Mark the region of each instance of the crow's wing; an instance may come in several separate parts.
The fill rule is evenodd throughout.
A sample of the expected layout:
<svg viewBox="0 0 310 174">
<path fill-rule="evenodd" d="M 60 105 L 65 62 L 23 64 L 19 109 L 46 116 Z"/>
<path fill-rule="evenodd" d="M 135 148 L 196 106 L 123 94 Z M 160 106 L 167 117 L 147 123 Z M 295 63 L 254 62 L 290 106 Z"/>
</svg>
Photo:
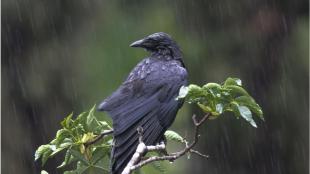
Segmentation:
<svg viewBox="0 0 310 174">
<path fill-rule="evenodd" d="M 163 61 L 153 60 L 147 57 L 135 67 L 126 80 L 116 91 L 99 105 L 98 109 L 102 111 L 107 111 L 113 120 L 113 126 L 116 134 L 124 131 L 147 113 L 165 102 L 166 99 L 172 99 L 174 103 L 179 103 L 174 100 L 178 92 L 179 88 L 187 83 L 187 73 L 185 69 L 176 61 L 165 62 Z"/>
<path fill-rule="evenodd" d="M 186 70 L 177 64 L 167 64 L 167 62 L 159 63 L 161 62 L 145 64 L 141 63 L 132 72 L 124 83 L 108 98 L 101 104 L 99 109 L 107 111 L 113 120 L 114 137 L 115 143 L 112 154 L 112 173 L 121 173 L 133 154 L 138 144 L 138 139 L 137 128 L 141 126 L 143 129 L 143 141 L 148 145 L 157 143 L 162 137 L 167 128 L 171 125 L 182 102 L 175 99 L 181 86 L 186 84 L 187 75 Z"/>
</svg>

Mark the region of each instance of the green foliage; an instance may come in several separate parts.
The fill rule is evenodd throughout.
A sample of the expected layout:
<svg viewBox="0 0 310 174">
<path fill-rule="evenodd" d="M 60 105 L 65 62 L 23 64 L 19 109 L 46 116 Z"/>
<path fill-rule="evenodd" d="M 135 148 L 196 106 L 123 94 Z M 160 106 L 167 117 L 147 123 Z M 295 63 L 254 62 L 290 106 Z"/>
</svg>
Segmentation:
<svg viewBox="0 0 310 174">
<path fill-rule="evenodd" d="M 203 111 L 207 113 L 211 113 L 209 119 L 213 119 L 217 118 L 226 111 L 235 113 L 234 114 L 237 118 L 242 117 L 254 127 L 258 127 L 257 126 L 253 118 L 252 113 L 256 114 L 260 119 L 264 120 L 263 113 L 261 108 L 242 86 L 241 80 L 237 78 L 228 78 L 225 82 L 221 84 L 213 83 L 208 83 L 201 87 L 192 84 L 186 87 L 181 88 L 177 99 L 185 98 L 185 101 L 189 103 L 196 103 Z"/>
<path fill-rule="evenodd" d="M 74 120 L 72 113 L 66 117 L 64 119 L 61 123 L 62 128 L 56 132 L 56 137 L 48 144 L 42 145 L 35 151 L 35 160 L 41 159 L 42 167 L 48 159 L 61 152 L 65 152 L 64 160 L 57 168 L 64 170 L 64 174 L 68 174 L 109 173 L 109 161 L 112 144 L 112 136 L 106 137 L 95 143 L 88 146 L 86 144 L 91 141 L 92 141 L 104 131 L 113 129 L 106 121 L 100 120 L 94 115 L 95 106 L 89 110 L 91 111 L 81 113 Z M 168 130 L 165 134 L 166 138 L 171 141 L 184 142 L 184 140 L 178 133 Z M 164 167 L 159 162 L 153 165 L 154 168 L 164 174 Z M 68 168 L 71 163 L 76 163 L 74 169 L 62 169 L 64 168 Z M 42 169 L 41 174 L 47 174 L 47 172 Z"/>
<path fill-rule="evenodd" d="M 76 168 L 69 171 L 63 171 L 67 174 L 86 173 L 109 173 L 107 168 L 109 161 L 109 156 L 111 148 L 112 142 L 112 136 L 107 137 L 94 144 L 87 146 L 87 143 L 94 140 L 99 134 L 107 130 L 111 130 L 111 128 L 107 122 L 100 120 L 94 115 L 95 105 L 90 111 L 79 114 L 76 119 L 72 119 L 73 114 L 68 115 L 61 123 L 62 128 L 56 132 L 56 137 L 48 144 L 42 145 L 36 150 L 35 155 L 35 160 L 41 159 L 42 166 L 44 165 L 48 159 L 61 152 L 65 150 L 65 154 L 64 161 L 56 168 L 63 168 L 67 167 L 70 163 L 76 163 Z M 47 173 L 45 170 L 40 173 Z"/>
<path fill-rule="evenodd" d="M 61 152 L 65 152 L 64 160 L 57 168 L 64 170 L 64 174 L 102 173 L 109 173 L 109 161 L 112 144 L 112 136 L 109 136 L 102 139 L 95 143 L 89 143 L 94 141 L 102 132 L 113 129 L 105 120 L 99 120 L 94 113 L 95 111 L 95 106 L 89 110 L 91 111 L 81 113 L 74 120 L 72 113 L 65 118 L 61 123 L 62 128 L 56 132 L 56 137 L 48 144 L 42 145 L 35 151 L 35 160 L 41 159 L 42 166 L 44 165 L 48 159 Z M 242 86 L 241 80 L 236 78 L 228 78 L 223 84 L 209 83 L 201 87 L 192 84 L 186 87 L 181 88 L 177 99 L 185 99 L 186 102 L 197 104 L 205 113 L 211 113 L 210 119 L 218 118 L 220 115 L 227 111 L 232 112 L 237 118 L 241 117 L 248 121 L 252 126 L 257 127 L 252 115 L 253 112 L 261 119 L 263 120 L 263 113 L 261 108 Z M 168 129 L 165 133 L 166 140 L 182 143 L 186 143 L 185 139 L 177 133 Z M 151 164 L 155 169 L 162 173 L 166 171 L 162 163 L 157 161 Z M 75 163 L 75 168 L 68 169 L 70 164 L 71 168 L 73 163 Z M 40 174 L 47 174 L 47 172 L 43 170 Z M 149 156 L 152 155 L 156 152 L 146 154 Z M 141 172 L 139 169 L 137 173 Z"/>
<path fill-rule="evenodd" d="M 41 174 L 47 174 L 49 173 L 44 170 L 43 171 L 42 169 Z"/>
<path fill-rule="evenodd" d="M 168 173 L 165 171 L 167 171 L 166 167 L 162 164 L 164 162 L 162 161 L 153 161 L 155 162 L 151 163 L 152 167 L 156 170 L 163 174 Z"/>
<path fill-rule="evenodd" d="M 166 139 L 169 140 L 178 142 L 183 143 L 185 142 L 184 138 L 177 133 L 173 131 L 169 130 L 167 130 L 164 135 L 165 135 Z"/>
</svg>

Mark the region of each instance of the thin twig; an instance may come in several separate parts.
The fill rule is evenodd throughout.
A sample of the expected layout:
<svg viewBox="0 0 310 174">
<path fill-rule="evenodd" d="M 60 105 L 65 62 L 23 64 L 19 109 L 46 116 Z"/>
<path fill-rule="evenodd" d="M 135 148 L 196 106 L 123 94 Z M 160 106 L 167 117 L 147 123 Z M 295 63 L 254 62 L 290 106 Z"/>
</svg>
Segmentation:
<svg viewBox="0 0 310 174">
<path fill-rule="evenodd" d="M 107 135 L 114 133 L 113 132 L 113 130 L 107 130 L 103 131 L 100 135 L 97 136 L 93 139 L 92 140 L 85 143 L 84 144 L 86 147 L 96 143 L 97 142 Z"/>
<path fill-rule="evenodd" d="M 202 153 L 196 150 L 190 149 L 190 152 L 202 157 L 207 158 L 209 158 L 209 155 L 202 154 Z"/>
</svg>

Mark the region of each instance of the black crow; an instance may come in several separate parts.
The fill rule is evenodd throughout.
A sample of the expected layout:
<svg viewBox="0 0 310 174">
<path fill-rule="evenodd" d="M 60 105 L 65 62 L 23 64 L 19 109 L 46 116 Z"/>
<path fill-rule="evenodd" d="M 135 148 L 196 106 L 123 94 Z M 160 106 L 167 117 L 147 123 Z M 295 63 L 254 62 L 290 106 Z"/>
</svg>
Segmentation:
<svg viewBox="0 0 310 174">
<path fill-rule="evenodd" d="M 131 44 L 130 47 L 140 47 L 145 49 L 152 54 L 144 59 L 132 70 L 127 78 L 117 90 L 100 104 L 98 108 L 101 111 L 107 111 L 112 118 L 113 122 L 114 136 L 114 143 L 111 155 L 111 174 L 121 174 L 134 153 L 139 142 L 137 130 L 138 126 L 143 128 L 143 142 L 147 145 L 154 145 L 164 139 L 164 133 L 173 122 L 179 109 L 182 105 L 183 101 L 176 100 L 180 87 L 187 84 L 187 71 L 182 60 L 182 54 L 180 49 L 176 42 L 166 33 L 160 32 L 148 36 Z"/>
</svg>

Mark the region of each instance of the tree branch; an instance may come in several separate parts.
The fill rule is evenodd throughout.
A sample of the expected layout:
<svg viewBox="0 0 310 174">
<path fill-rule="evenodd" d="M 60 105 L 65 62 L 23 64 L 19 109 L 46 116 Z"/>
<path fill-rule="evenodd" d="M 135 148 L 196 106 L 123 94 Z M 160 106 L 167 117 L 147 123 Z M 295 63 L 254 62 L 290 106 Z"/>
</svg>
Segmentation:
<svg viewBox="0 0 310 174">
<path fill-rule="evenodd" d="M 196 144 L 198 142 L 199 136 L 199 128 L 208 118 L 211 114 L 207 113 L 203 118 L 198 121 L 195 114 L 192 118 L 195 127 L 194 132 L 194 139 L 193 141 L 189 146 L 187 142 L 185 145 L 186 145 L 184 149 L 178 152 L 162 156 L 153 156 L 146 159 L 142 159 L 143 155 L 144 155 L 148 152 L 152 151 L 156 151 L 165 150 L 166 148 L 165 144 L 163 142 L 160 144 L 153 146 L 146 146 L 142 141 L 142 133 L 138 131 L 140 137 L 139 138 L 140 143 L 139 144 L 135 153 L 132 158 L 123 171 L 122 174 L 129 174 L 135 170 L 155 161 L 165 161 L 163 160 L 173 161 L 181 157 L 187 153 L 194 153 L 200 156 L 205 157 L 207 158 L 208 156 L 201 153 L 197 151 L 192 149 Z"/>
</svg>

